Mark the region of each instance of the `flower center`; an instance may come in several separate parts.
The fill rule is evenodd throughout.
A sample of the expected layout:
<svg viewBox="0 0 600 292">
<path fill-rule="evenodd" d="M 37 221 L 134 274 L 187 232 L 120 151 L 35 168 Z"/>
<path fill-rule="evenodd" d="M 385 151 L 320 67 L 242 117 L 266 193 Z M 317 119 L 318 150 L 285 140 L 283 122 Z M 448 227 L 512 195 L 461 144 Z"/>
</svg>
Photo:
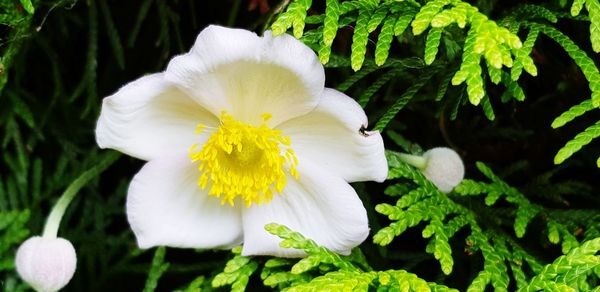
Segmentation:
<svg viewBox="0 0 600 292">
<path fill-rule="evenodd" d="M 229 114 L 222 112 L 220 120 L 220 125 L 203 146 L 201 150 L 197 150 L 198 145 L 194 144 L 190 149 L 190 157 L 193 162 L 199 162 L 200 176 L 198 180 L 199 186 L 203 189 L 209 188 L 209 195 L 222 198 L 222 204 L 227 203 L 234 207 L 234 199 L 239 196 L 248 208 L 253 203 L 259 204 L 268 203 L 272 198 L 274 193 L 281 192 L 286 184 L 286 169 L 295 179 L 299 178 L 296 168 L 298 161 L 291 146 L 290 138 L 283 135 L 281 131 L 269 128 L 266 124 L 271 115 L 266 113 L 262 115 L 263 122 L 259 127 L 237 121 Z M 199 124 L 196 133 L 202 132 L 205 128 L 204 124 Z"/>
</svg>

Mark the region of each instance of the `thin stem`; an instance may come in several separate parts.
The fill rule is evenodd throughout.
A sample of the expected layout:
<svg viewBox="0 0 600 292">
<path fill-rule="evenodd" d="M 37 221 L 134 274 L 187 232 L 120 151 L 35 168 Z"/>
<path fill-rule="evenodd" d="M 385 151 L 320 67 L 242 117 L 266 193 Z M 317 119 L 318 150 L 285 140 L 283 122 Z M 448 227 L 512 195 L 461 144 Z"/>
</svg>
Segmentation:
<svg viewBox="0 0 600 292">
<path fill-rule="evenodd" d="M 233 6 L 229 15 L 228 21 L 227 22 L 227 26 L 232 27 L 234 26 L 239 11 L 240 5 L 241 0 L 235 0 L 233 4 Z"/>
<path fill-rule="evenodd" d="M 402 161 L 415 167 L 420 169 L 424 169 L 427 165 L 428 160 L 425 158 L 421 156 L 413 155 L 402 153 L 400 153 L 399 156 Z"/>
<path fill-rule="evenodd" d="M 43 237 L 48 238 L 56 238 L 60 222 L 68 206 L 80 189 L 86 185 L 91 180 L 101 173 L 120 157 L 120 153 L 116 152 L 111 152 L 106 155 L 106 157 L 93 167 L 83 173 L 68 186 L 54 206 L 49 215 L 46 222 L 43 233 Z"/>
</svg>

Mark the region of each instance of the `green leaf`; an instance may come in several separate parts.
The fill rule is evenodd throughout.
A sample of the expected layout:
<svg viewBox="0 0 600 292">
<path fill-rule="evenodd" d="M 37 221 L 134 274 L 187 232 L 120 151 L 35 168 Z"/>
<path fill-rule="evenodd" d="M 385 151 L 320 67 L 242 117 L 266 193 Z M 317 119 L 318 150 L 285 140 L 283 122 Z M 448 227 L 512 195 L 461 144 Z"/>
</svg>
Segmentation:
<svg viewBox="0 0 600 292">
<path fill-rule="evenodd" d="M 490 77 L 490 81 L 495 84 L 499 84 L 502 79 L 502 75 L 503 71 L 501 69 L 491 66 L 490 66 L 489 62 L 487 68 L 488 70 L 488 76 Z"/>
<path fill-rule="evenodd" d="M 522 238 L 524 236 L 527 227 L 530 221 L 541 211 L 537 208 L 528 208 L 523 206 L 519 206 L 517 210 L 515 219 L 514 226 L 515 233 L 518 238 Z"/>
<path fill-rule="evenodd" d="M 340 8 L 338 0 L 327 0 L 326 3 L 325 16 L 323 30 L 323 39 L 324 45 L 330 47 L 337 33 L 338 27 L 338 23 L 340 15 Z"/>
<path fill-rule="evenodd" d="M 393 228 L 391 227 L 385 227 L 381 229 L 374 235 L 373 240 L 374 243 L 383 246 L 390 244 L 395 237 L 395 232 Z"/>
<path fill-rule="evenodd" d="M 389 10 L 389 9 L 387 5 L 380 5 L 375 11 L 370 18 L 369 21 L 367 25 L 367 31 L 370 33 L 376 30 L 377 28 L 382 22 L 385 18 Z"/>
<path fill-rule="evenodd" d="M 592 104 L 592 100 L 588 99 L 579 104 L 572 107 L 568 110 L 564 112 L 552 122 L 552 128 L 558 128 L 563 126 L 571 121 L 587 112 L 592 110 L 595 108 Z"/>
<path fill-rule="evenodd" d="M 502 83 L 506 86 L 506 93 L 508 94 L 518 101 L 523 101 L 526 97 L 524 92 L 520 85 L 519 86 L 518 82 L 512 79 L 511 78 L 508 73 L 504 72 L 502 72 L 502 80 L 501 78 Z"/>
<path fill-rule="evenodd" d="M 292 267 L 291 272 L 294 274 L 298 274 L 303 273 L 316 267 L 321 263 L 321 261 L 319 257 L 311 256 L 304 258 L 298 262 Z"/>
<path fill-rule="evenodd" d="M 412 14 L 403 14 L 403 15 L 399 17 L 396 21 L 394 25 L 394 36 L 399 36 L 403 34 L 404 32 L 408 27 L 413 19 L 413 17 L 416 15 Z"/>
<path fill-rule="evenodd" d="M 600 136 L 600 121 L 597 121 L 595 124 L 587 128 L 582 132 L 576 135 L 573 139 L 569 141 L 559 150 L 554 159 L 554 164 L 559 164 L 571 156 L 578 151 L 584 146 L 588 144 L 594 139 Z"/>
<path fill-rule="evenodd" d="M 148 292 L 155 291 L 158 284 L 158 281 L 160 278 L 169 267 L 169 263 L 165 263 L 164 259 L 166 252 L 165 247 L 158 247 L 155 251 L 154 255 L 143 291 Z"/>
<path fill-rule="evenodd" d="M 368 38 L 369 34 L 367 25 L 371 15 L 369 12 L 361 11 L 357 19 L 352 41 L 351 50 L 351 59 L 352 69 L 356 71 L 360 70 L 364 61 L 367 48 Z"/>
<path fill-rule="evenodd" d="M 352 87 L 355 83 L 362 79 L 369 74 L 377 70 L 379 68 L 375 66 L 365 66 L 359 71 L 355 73 L 339 85 L 338 84 L 337 90 L 345 92 L 346 91 Z"/>
<path fill-rule="evenodd" d="M 483 96 L 481 104 L 485 115 L 488 120 L 492 121 L 495 119 L 495 115 L 494 110 L 489 99 L 489 97 L 488 95 L 484 95 L 484 98 Z"/>
<path fill-rule="evenodd" d="M 432 28 L 429 32 L 425 44 L 425 49 L 424 60 L 427 65 L 431 65 L 434 61 L 438 52 L 438 50 L 443 30 L 442 28 Z"/>
<path fill-rule="evenodd" d="M 431 22 L 436 15 L 443 9 L 443 7 L 452 2 L 448 0 L 434 0 L 428 2 L 423 6 L 422 6 L 420 10 L 416 15 L 411 25 L 412 27 L 412 31 L 414 35 L 418 35 L 422 33 L 429 27 Z"/>
<path fill-rule="evenodd" d="M 481 271 L 470 284 L 466 291 L 469 292 L 484 292 L 487 285 L 490 282 L 491 278 L 488 272 L 486 271 Z"/>
<path fill-rule="evenodd" d="M 106 0 L 99 0 L 100 8 L 104 17 L 105 22 L 109 39 L 114 56 L 120 68 L 123 69 L 125 68 L 125 61 L 123 49 L 119 35 L 111 16 L 110 10 L 107 5 Z"/>
<path fill-rule="evenodd" d="M 549 221 L 548 224 L 548 240 L 552 243 L 556 244 L 560 242 L 560 235 L 558 227 L 556 223 L 552 221 Z"/>
<path fill-rule="evenodd" d="M 478 105 L 482 98 L 484 97 L 485 93 L 483 86 L 483 80 L 481 76 L 482 71 L 480 65 L 480 55 L 476 53 L 474 48 L 476 44 L 477 34 L 475 30 L 471 27 L 465 41 L 464 49 L 461 66 L 452 79 L 452 85 L 458 85 L 466 81 L 467 85 L 467 91 L 470 102 L 474 105 Z"/>
<path fill-rule="evenodd" d="M 583 7 L 586 1 L 587 0 L 574 0 L 572 5 L 571 8 L 570 12 L 572 16 L 578 16 Z"/>
<path fill-rule="evenodd" d="M 361 94 L 358 99 L 359 105 L 364 108 L 367 104 L 371 98 L 377 91 L 391 80 L 397 76 L 402 72 L 402 68 L 393 68 L 387 72 L 382 75 L 364 91 Z"/>
<path fill-rule="evenodd" d="M 586 0 L 586 8 L 589 12 L 590 24 L 590 38 L 592 45 L 593 50 L 598 54 L 600 51 L 600 4 L 599 0 Z"/>
<path fill-rule="evenodd" d="M 22 5 L 24 10 L 28 12 L 30 14 L 34 14 L 35 10 L 33 5 L 31 1 L 32 0 L 19 0 L 21 4 Z"/>
<path fill-rule="evenodd" d="M 531 28 L 528 33 L 527 37 L 523 45 L 520 49 L 515 50 L 515 60 L 514 65 L 511 69 L 511 76 L 512 80 L 518 80 L 521 74 L 523 69 L 533 76 L 537 76 L 537 69 L 532 59 L 529 55 L 531 52 L 539 34 L 539 29 L 535 28 Z"/>
<path fill-rule="evenodd" d="M 585 283 L 588 276 L 592 270 L 600 265 L 600 257 L 595 255 L 600 249 L 600 237 L 593 239 L 585 242 L 578 247 L 573 248 L 565 255 L 559 257 L 550 264 L 546 265 L 541 272 L 536 275 L 531 279 L 526 287 L 522 287 L 519 291 L 537 291 L 541 290 L 560 291 L 580 291 L 579 283 Z"/>
<path fill-rule="evenodd" d="M 140 30 L 143 22 L 146 18 L 148 13 L 151 6 L 155 1 L 149 0 L 145 0 L 137 10 L 138 12 L 136 19 L 136 21 L 134 27 L 131 32 L 128 39 L 128 43 L 127 43 L 129 47 L 133 47 L 134 45 Z"/>
<path fill-rule="evenodd" d="M 435 74 L 436 70 L 429 70 L 423 73 L 418 81 L 417 81 L 402 94 L 395 102 L 385 114 L 379 119 L 374 128 L 376 130 L 381 132 L 387 125 L 396 115 L 415 95 L 431 78 Z"/>
<path fill-rule="evenodd" d="M 600 107 L 600 73 L 593 60 L 588 57 L 586 53 L 582 50 L 570 39 L 561 32 L 550 26 L 528 22 L 524 22 L 525 25 L 531 28 L 536 28 L 541 32 L 554 40 L 562 46 L 580 68 L 588 81 L 590 89 L 592 92 L 592 102 L 595 107 Z"/>
<path fill-rule="evenodd" d="M 253 260 L 249 257 L 246 257 L 239 254 L 241 250 L 238 246 L 231 251 L 236 255 L 232 259 L 227 262 L 223 272 L 220 273 L 215 276 L 211 283 L 212 287 L 214 288 L 231 285 L 231 291 L 244 291 L 249 281 L 250 276 L 255 272 L 258 267 L 258 263 Z"/>
<path fill-rule="evenodd" d="M 395 23 L 397 23 L 396 19 L 392 17 L 388 17 L 384 22 L 380 32 L 376 46 L 375 55 L 375 63 L 379 66 L 383 65 L 386 62 L 394 35 L 394 27 Z"/>
<path fill-rule="evenodd" d="M 540 5 L 530 4 L 523 4 L 514 10 L 513 14 L 517 14 L 519 17 L 519 19 L 531 19 L 539 17 L 548 21 L 555 24 L 558 20 L 556 14 L 551 10 L 545 7 Z"/>
</svg>

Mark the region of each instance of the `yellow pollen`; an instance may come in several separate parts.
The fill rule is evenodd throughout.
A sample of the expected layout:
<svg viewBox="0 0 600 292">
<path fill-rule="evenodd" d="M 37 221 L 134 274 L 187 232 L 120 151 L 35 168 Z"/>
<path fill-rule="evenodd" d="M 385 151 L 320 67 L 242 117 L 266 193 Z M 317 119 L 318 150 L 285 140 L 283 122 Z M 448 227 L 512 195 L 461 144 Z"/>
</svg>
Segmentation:
<svg viewBox="0 0 600 292">
<path fill-rule="evenodd" d="M 294 178 L 298 180 L 298 173 L 296 169 L 298 160 L 291 146 L 291 141 L 289 137 L 283 135 L 281 131 L 269 128 L 265 123 L 271 118 L 271 114 L 267 113 L 261 115 L 263 122 L 259 127 L 237 121 L 229 114 L 222 112 L 219 126 L 199 151 L 196 143 L 189 148 L 191 161 L 200 163 L 198 167 L 200 173 L 198 184 L 203 189 L 209 188 L 209 195 L 220 197 L 222 204 L 228 203 L 233 207 L 235 197 L 240 197 L 246 207 L 250 207 L 252 203 L 260 204 L 269 202 L 275 193 L 281 192 L 286 184 L 286 168 Z M 197 135 L 205 129 L 205 125 L 199 124 L 196 130 Z"/>
</svg>

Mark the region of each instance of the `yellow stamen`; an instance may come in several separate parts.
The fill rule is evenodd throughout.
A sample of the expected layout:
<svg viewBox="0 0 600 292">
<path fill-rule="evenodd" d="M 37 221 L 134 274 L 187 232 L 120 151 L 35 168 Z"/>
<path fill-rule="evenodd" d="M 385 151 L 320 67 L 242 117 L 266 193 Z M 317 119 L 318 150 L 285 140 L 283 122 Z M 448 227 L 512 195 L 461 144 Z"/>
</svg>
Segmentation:
<svg viewBox="0 0 600 292">
<path fill-rule="evenodd" d="M 202 189 L 209 188 L 209 194 L 221 198 L 223 204 L 228 203 L 233 206 L 235 197 L 240 197 L 246 206 L 250 207 L 252 203 L 260 204 L 269 202 L 275 193 L 281 192 L 286 184 L 286 168 L 294 178 L 298 180 L 298 173 L 296 169 L 298 162 L 294 152 L 290 147 L 292 142 L 289 137 L 283 135 L 281 131 L 269 128 L 265 123 L 272 117 L 269 113 L 262 114 L 263 125 L 255 126 L 234 120 L 232 116 L 223 111 L 220 125 L 203 146 L 201 150 L 197 150 L 198 145 L 194 144 L 189 150 L 192 162 L 199 162 L 198 168 L 200 172 L 198 183 Z M 200 133 L 205 129 L 205 125 L 199 124 L 195 133 Z"/>
</svg>

